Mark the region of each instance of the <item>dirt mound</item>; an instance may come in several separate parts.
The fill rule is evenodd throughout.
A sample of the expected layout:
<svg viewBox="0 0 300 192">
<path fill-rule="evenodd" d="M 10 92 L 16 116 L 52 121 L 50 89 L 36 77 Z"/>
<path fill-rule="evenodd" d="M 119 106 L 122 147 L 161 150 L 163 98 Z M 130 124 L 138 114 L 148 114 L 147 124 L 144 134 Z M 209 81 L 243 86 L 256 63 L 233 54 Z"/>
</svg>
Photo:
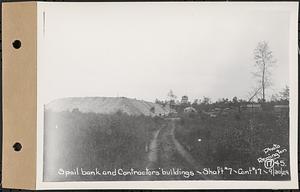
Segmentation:
<svg viewBox="0 0 300 192">
<path fill-rule="evenodd" d="M 168 106 L 164 107 L 158 104 L 141 100 L 133 99 L 122 97 L 71 97 L 69 98 L 64 98 L 55 100 L 46 105 L 46 109 L 51 110 L 57 112 L 78 110 L 82 112 L 92 112 L 106 114 L 110 114 L 118 112 L 116 111 L 121 111 L 130 115 L 142 115 L 151 116 L 166 115 L 172 112 Z"/>
</svg>

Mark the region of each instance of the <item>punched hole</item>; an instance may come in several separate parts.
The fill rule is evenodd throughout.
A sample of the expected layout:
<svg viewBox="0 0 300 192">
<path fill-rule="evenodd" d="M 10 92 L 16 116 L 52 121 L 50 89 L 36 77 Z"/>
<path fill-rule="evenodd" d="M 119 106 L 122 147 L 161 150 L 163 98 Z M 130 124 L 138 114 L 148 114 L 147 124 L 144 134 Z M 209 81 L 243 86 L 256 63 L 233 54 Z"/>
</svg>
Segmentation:
<svg viewBox="0 0 300 192">
<path fill-rule="evenodd" d="M 23 146 L 19 143 L 17 142 L 13 145 L 14 151 L 21 151 L 22 147 Z"/>
<path fill-rule="evenodd" d="M 21 46 L 21 41 L 19 40 L 15 40 L 12 44 L 15 49 L 19 49 Z"/>
</svg>

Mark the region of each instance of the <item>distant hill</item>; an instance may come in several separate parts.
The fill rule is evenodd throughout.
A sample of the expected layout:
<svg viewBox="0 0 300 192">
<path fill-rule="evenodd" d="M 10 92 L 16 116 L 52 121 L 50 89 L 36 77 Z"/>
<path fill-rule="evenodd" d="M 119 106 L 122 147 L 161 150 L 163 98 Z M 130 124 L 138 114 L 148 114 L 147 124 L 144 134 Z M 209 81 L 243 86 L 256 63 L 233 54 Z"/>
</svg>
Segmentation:
<svg viewBox="0 0 300 192">
<path fill-rule="evenodd" d="M 122 97 L 72 97 L 68 98 L 64 98 L 55 100 L 46 105 L 45 108 L 56 112 L 67 111 L 72 111 L 77 109 L 82 112 L 92 112 L 106 114 L 110 114 L 118 112 L 116 111 L 121 111 L 130 115 L 141 115 L 152 116 L 165 115 L 170 113 L 171 110 L 168 106 L 164 107 L 158 104 L 141 100 L 133 99 Z"/>
</svg>

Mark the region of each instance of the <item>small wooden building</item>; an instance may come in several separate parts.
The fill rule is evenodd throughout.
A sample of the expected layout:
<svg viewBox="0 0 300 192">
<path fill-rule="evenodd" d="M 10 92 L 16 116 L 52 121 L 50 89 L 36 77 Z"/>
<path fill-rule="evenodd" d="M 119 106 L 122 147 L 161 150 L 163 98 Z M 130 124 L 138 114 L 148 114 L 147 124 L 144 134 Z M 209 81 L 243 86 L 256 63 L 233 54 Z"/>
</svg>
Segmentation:
<svg viewBox="0 0 300 192">
<path fill-rule="evenodd" d="M 262 107 L 261 104 L 257 103 L 249 103 L 251 104 L 242 105 L 241 108 L 242 111 L 253 112 L 258 112 L 262 111 Z"/>
<path fill-rule="evenodd" d="M 185 108 L 184 109 L 184 113 L 197 113 L 197 110 L 195 108 L 191 107 L 187 107 Z"/>
<path fill-rule="evenodd" d="M 274 107 L 274 112 L 279 113 L 288 113 L 289 111 L 289 105 L 274 105 L 273 109 Z"/>
<path fill-rule="evenodd" d="M 188 102 L 188 96 L 182 96 L 181 103 L 183 104 L 187 104 Z"/>
</svg>

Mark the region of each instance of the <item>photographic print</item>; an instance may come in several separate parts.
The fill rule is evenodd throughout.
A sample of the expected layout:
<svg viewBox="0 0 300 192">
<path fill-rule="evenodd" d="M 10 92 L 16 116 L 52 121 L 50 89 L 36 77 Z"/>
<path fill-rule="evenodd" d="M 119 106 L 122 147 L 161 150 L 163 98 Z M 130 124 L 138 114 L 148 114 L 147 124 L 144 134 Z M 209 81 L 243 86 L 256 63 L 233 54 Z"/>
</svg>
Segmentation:
<svg viewBox="0 0 300 192">
<path fill-rule="evenodd" d="M 38 21 L 42 24 L 40 38 L 41 56 L 39 62 L 44 64 L 38 66 L 39 90 L 39 99 L 43 138 L 42 182 L 139 181 L 291 181 L 291 94 L 291 12 L 286 9 L 276 9 L 277 4 L 268 5 L 233 3 L 228 4 L 180 3 L 98 3 L 84 4 L 84 8 L 80 8 L 79 4 L 49 4 L 39 11 L 43 14 Z"/>
</svg>

